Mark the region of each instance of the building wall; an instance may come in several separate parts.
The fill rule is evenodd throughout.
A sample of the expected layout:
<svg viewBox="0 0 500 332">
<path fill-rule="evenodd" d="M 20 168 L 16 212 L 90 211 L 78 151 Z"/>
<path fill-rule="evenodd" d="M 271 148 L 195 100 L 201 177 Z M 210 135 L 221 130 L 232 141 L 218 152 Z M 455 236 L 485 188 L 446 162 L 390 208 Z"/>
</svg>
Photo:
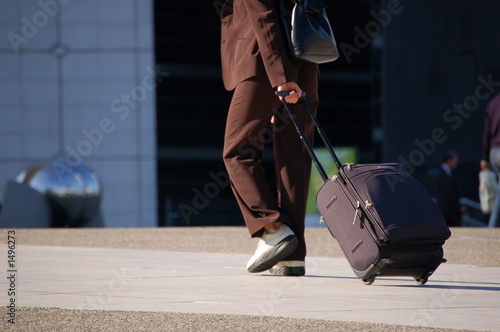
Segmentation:
<svg viewBox="0 0 500 332">
<path fill-rule="evenodd" d="M 449 2 L 432 0 L 412 1 L 384 0 L 385 8 L 399 4 L 383 31 L 381 73 L 382 101 L 383 161 L 402 162 L 434 195 L 436 186 L 435 179 L 442 157 L 447 150 L 451 149 L 457 152 L 461 161 L 455 173 L 461 196 L 478 201 L 478 180 L 479 162 L 481 158 L 483 124 L 486 105 L 493 96 L 500 92 L 500 45 L 498 41 L 500 2 L 493 0 L 456 0 L 451 6 Z"/>
<path fill-rule="evenodd" d="M 106 227 L 157 226 L 156 181 L 155 90 L 160 81 L 155 78 L 152 0 L 5 0 L 0 2 L 0 195 L 2 198 L 6 182 L 13 179 L 22 169 L 61 154 L 76 162 L 83 162 L 95 169 L 103 183 L 102 210 Z"/>
<path fill-rule="evenodd" d="M 500 47 L 498 41 L 500 3 L 496 0 L 454 1 L 453 7 L 447 1 L 424 0 L 418 2 L 400 1 L 399 9 L 384 30 L 383 59 L 383 116 L 385 136 L 385 159 L 395 161 L 404 159 L 416 167 L 439 163 L 443 152 L 448 149 L 454 149 L 459 153 L 463 162 L 479 163 L 481 156 L 481 139 L 484 115 L 484 108 L 493 95 L 500 92 L 500 86 L 485 86 L 485 81 L 500 81 Z M 397 2 L 397 0 L 386 0 L 386 4 Z"/>
</svg>

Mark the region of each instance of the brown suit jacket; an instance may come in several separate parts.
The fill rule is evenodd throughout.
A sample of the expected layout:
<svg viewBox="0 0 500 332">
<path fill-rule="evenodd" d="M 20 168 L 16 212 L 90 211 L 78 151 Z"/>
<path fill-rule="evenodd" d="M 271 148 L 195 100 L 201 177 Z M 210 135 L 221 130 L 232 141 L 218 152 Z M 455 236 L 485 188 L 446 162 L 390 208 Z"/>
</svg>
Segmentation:
<svg viewBox="0 0 500 332">
<path fill-rule="evenodd" d="M 279 18 L 274 0 L 227 0 L 222 8 L 221 47 L 222 70 L 224 85 L 227 90 L 232 90 L 240 83 L 248 78 L 263 74 L 267 75 L 272 88 L 293 80 L 291 63 L 287 54 L 286 42 L 280 25 Z"/>
</svg>

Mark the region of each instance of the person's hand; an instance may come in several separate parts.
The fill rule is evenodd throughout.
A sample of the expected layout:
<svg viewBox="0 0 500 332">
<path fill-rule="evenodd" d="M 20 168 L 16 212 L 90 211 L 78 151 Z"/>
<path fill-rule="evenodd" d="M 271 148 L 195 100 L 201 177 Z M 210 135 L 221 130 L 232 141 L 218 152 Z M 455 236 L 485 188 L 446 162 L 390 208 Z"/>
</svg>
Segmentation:
<svg viewBox="0 0 500 332">
<path fill-rule="evenodd" d="M 291 82 L 288 82 L 278 86 L 277 90 L 280 91 L 290 90 L 291 91 L 289 95 L 285 97 L 285 101 L 292 104 L 296 103 L 298 101 L 302 94 L 302 90 L 300 88 L 298 84 L 293 81 L 289 81 Z"/>
</svg>

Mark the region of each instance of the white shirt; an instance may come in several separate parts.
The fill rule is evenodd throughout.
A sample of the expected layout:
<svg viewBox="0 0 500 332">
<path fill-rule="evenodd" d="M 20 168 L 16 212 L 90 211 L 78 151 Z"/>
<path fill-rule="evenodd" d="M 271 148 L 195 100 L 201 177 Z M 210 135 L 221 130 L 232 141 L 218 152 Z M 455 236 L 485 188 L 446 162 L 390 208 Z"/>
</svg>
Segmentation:
<svg viewBox="0 0 500 332">
<path fill-rule="evenodd" d="M 452 175 L 452 174 L 451 170 L 447 164 L 443 163 L 442 162 L 441 167 L 446 173 L 450 178 Z"/>
</svg>

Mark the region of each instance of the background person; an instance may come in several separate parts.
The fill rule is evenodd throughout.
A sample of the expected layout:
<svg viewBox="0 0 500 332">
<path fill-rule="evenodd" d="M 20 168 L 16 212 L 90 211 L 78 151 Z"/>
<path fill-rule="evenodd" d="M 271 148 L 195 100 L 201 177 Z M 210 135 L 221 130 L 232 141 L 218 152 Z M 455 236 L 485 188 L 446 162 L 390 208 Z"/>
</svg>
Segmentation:
<svg viewBox="0 0 500 332">
<path fill-rule="evenodd" d="M 460 206 L 459 201 L 460 197 L 452 171 L 458 166 L 459 158 L 455 152 L 450 150 L 443 156 L 441 165 L 437 177 L 437 192 L 436 196 L 437 204 L 443 215 L 446 222 L 449 227 L 460 226 L 462 225 L 461 220 L 461 215 L 464 208 Z"/>
<path fill-rule="evenodd" d="M 487 104 L 483 133 L 483 151 L 482 160 L 496 172 L 497 176 L 500 174 L 500 93 Z M 492 209 L 489 221 L 489 227 L 500 227 L 500 195 L 497 195 Z"/>
<path fill-rule="evenodd" d="M 481 210 L 483 214 L 484 220 L 487 224 L 489 221 L 496 197 L 497 193 L 498 183 L 497 179 L 496 174 L 492 171 L 488 162 L 484 160 L 480 161 L 479 184 L 479 195 Z"/>
</svg>

